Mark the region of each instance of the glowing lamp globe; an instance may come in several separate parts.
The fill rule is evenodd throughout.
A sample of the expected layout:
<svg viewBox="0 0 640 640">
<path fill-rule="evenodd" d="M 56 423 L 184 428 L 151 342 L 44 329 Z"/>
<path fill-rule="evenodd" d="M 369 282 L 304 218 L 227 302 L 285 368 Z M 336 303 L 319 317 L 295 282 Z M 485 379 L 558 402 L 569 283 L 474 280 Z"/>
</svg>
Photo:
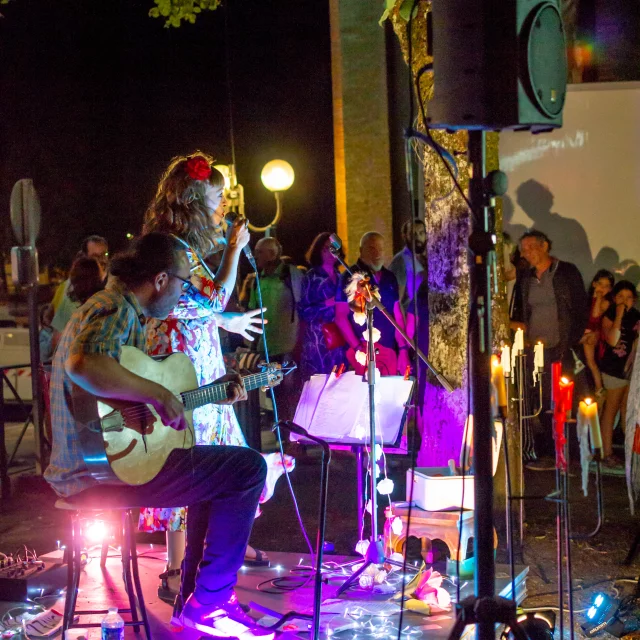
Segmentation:
<svg viewBox="0 0 640 640">
<path fill-rule="evenodd" d="M 230 170 L 228 165 L 215 164 L 213 168 L 219 171 L 223 175 L 224 179 L 224 188 L 229 191 L 230 187 Z"/>
<path fill-rule="evenodd" d="M 291 165 L 287 162 L 283 160 L 272 160 L 263 167 L 261 174 L 261 179 L 265 187 L 272 192 L 280 192 L 289 189 L 292 185 L 294 181 L 294 171 Z"/>
</svg>

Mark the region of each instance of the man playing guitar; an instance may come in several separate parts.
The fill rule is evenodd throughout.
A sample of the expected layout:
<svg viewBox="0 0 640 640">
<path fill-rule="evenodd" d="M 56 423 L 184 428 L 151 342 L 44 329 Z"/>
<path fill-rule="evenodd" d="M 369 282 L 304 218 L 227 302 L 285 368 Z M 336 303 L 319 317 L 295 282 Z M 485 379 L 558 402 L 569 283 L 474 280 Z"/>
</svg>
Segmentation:
<svg viewBox="0 0 640 640">
<path fill-rule="evenodd" d="M 118 408 L 127 403 L 143 403 L 152 407 L 167 427 L 183 431 L 187 426 L 183 403 L 165 387 L 132 373 L 118 362 L 124 345 L 145 349 L 144 317 L 164 318 L 173 309 L 190 278 L 189 264 L 185 252 L 176 239 L 164 234 L 152 233 L 139 239 L 131 251 L 113 259 L 109 281 L 105 290 L 96 294 L 74 313 L 63 334 L 54 359 L 51 386 L 53 445 L 51 464 L 44 475 L 58 494 L 79 507 L 100 505 L 106 508 L 145 506 L 189 506 L 189 520 L 186 555 L 200 561 L 195 591 L 187 600 L 181 614 L 182 623 L 210 635 L 248 638 L 256 636 L 270 640 L 274 634 L 266 629 L 253 628 L 253 622 L 241 609 L 233 592 L 266 476 L 266 465 L 260 453 L 245 447 L 223 446 L 201 446 L 173 451 L 155 479 L 141 485 L 107 484 L 94 479 L 84 461 L 74 415 L 73 390 L 76 385 Z M 241 378 L 233 374 L 222 377 L 219 382 L 229 381 L 225 403 L 230 404 L 247 398 Z"/>
</svg>

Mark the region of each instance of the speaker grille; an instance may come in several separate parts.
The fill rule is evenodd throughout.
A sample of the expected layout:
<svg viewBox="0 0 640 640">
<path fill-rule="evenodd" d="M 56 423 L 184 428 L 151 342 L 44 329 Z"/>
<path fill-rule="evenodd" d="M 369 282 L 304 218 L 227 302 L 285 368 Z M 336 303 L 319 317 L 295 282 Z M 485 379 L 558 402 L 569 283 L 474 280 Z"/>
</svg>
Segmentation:
<svg viewBox="0 0 640 640">
<path fill-rule="evenodd" d="M 550 3 L 543 3 L 532 13 L 524 34 L 527 51 L 527 66 L 530 97 L 540 112 L 549 117 L 557 117 L 562 111 L 566 94 L 567 72 L 567 64 L 564 33 L 561 16 L 556 6 Z"/>
</svg>

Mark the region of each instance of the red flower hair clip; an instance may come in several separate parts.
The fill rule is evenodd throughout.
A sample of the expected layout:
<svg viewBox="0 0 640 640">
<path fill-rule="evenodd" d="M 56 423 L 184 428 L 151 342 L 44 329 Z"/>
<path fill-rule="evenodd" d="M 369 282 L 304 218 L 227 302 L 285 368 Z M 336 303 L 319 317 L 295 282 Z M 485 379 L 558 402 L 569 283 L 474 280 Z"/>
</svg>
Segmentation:
<svg viewBox="0 0 640 640">
<path fill-rule="evenodd" d="M 209 178 L 211 174 L 211 168 L 207 160 L 201 156 L 195 156 L 186 161 L 186 171 L 190 178 L 194 180 L 205 180 Z"/>
</svg>

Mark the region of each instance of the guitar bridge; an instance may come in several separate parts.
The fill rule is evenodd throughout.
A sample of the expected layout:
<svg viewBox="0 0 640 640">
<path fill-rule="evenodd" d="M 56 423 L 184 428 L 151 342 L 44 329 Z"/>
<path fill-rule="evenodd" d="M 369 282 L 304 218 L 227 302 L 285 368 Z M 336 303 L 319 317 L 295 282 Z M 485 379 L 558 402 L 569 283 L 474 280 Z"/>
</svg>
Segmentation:
<svg viewBox="0 0 640 640">
<path fill-rule="evenodd" d="M 101 421 L 102 431 L 104 432 L 123 431 L 125 427 L 124 421 L 122 416 L 120 412 L 116 411 L 103 417 Z"/>
</svg>

